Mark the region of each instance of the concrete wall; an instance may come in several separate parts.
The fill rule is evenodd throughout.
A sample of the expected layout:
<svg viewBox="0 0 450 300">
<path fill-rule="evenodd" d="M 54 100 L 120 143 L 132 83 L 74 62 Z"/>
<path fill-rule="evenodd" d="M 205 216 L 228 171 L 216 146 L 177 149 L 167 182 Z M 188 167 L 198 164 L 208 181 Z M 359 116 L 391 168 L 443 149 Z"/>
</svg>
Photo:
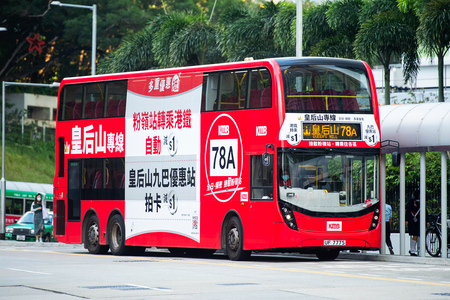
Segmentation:
<svg viewBox="0 0 450 300">
<path fill-rule="evenodd" d="M 421 58 L 420 63 L 420 69 L 416 81 L 411 83 L 405 84 L 403 78 L 403 71 L 401 65 L 391 65 L 391 78 L 390 82 L 391 90 L 391 104 L 402 103 L 412 103 L 433 102 L 437 102 L 438 96 L 438 73 L 437 58 Z M 380 66 L 374 66 L 373 71 L 376 87 L 377 85 L 378 97 L 379 104 L 384 104 L 384 69 Z M 444 88 L 445 86 L 444 92 L 445 102 L 450 101 L 450 57 L 444 57 Z"/>
<path fill-rule="evenodd" d="M 57 105 L 57 97 L 55 96 L 40 95 L 36 94 L 23 93 L 19 94 L 15 93 L 6 94 L 6 99 L 8 104 L 13 104 L 13 107 L 6 110 L 9 112 L 17 109 L 20 112 L 28 111 L 28 114 L 25 115 L 25 122 L 29 122 L 36 121 L 41 127 L 44 121 L 48 127 L 55 127 L 55 121 Z"/>
</svg>

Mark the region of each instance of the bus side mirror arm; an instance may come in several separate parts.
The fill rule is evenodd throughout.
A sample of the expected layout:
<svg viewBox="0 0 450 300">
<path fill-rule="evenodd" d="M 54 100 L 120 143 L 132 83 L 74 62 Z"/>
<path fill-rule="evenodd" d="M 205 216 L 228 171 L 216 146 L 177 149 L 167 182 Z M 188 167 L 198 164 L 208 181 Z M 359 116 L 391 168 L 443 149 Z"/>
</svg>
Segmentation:
<svg viewBox="0 0 450 300">
<path fill-rule="evenodd" d="M 267 167 L 270 166 L 271 162 L 270 159 L 270 155 L 267 151 L 267 148 L 270 148 L 273 152 L 274 150 L 274 145 L 272 144 L 266 144 L 266 149 L 265 153 L 262 154 L 262 162 L 263 166 Z"/>
</svg>

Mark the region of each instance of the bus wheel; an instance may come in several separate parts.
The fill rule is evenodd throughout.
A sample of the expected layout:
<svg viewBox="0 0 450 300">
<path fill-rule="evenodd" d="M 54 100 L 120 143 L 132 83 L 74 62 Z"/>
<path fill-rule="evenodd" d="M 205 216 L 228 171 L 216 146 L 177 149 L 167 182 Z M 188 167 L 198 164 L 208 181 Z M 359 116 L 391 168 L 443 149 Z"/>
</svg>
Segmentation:
<svg viewBox="0 0 450 300">
<path fill-rule="evenodd" d="M 334 260 L 339 256 L 340 250 L 336 249 L 327 250 L 325 249 L 317 252 L 316 251 L 316 256 L 317 256 L 319 260 L 325 261 L 329 261 Z"/>
<path fill-rule="evenodd" d="M 243 231 L 242 226 L 239 220 L 235 215 L 229 221 L 226 227 L 226 252 L 229 258 L 234 261 L 243 260 L 249 258 L 251 252 L 243 250 Z"/>
<path fill-rule="evenodd" d="M 123 218 L 119 215 L 114 215 L 111 219 L 108 232 L 109 238 L 109 244 L 111 251 L 113 255 L 122 255 L 126 253 L 127 247 L 125 247 L 125 228 Z"/>
<path fill-rule="evenodd" d="M 84 245 L 86 249 L 88 249 L 89 253 L 94 254 L 103 254 L 107 253 L 109 247 L 106 245 L 101 245 L 100 242 L 100 232 L 99 221 L 97 217 L 98 216 L 93 215 L 89 217 L 85 233 Z"/>
</svg>

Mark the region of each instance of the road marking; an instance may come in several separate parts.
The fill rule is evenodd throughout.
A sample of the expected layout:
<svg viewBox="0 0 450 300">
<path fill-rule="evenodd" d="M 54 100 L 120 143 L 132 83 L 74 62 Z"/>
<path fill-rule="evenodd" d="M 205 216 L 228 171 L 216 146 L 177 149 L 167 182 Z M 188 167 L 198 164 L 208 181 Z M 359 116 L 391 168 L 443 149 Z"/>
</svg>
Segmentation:
<svg viewBox="0 0 450 300">
<path fill-rule="evenodd" d="M 14 271 L 24 272 L 29 273 L 37 274 L 48 275 L 53 275 L 50 273 L 41 272 L 26 270 L 20 269 L 10 268 L 6 268 L 6 269 Z"/>
<path fill-rule="evenodd" d="M 172 290 L 166 288 L 150 287 L 139 285 L 132 284 L 128 284 L 126 285 L 130 286 L 146 289 L 160 291 L 164 291 L 168 292 Z"/>
<path fill-rule="evenodd" d="M 378 277 L 365 275 L 349 274 L 325 271 L 319 271 L 300 269 L 269 267 L 254 265 L 249 265 L 239 264 L 239 262 L 231 262 L 227 263 L 203 261 L 195 260 L 191 261 L 167 258 L 168 259 L 160 258 L 138 257 L 133 257 L 134 260 L 165 262 L 188 264 L 207 265 L 229 267 L 236 268 L 275 271 L 297 273 L 325 275 L 337 277 L 351 278 L 366 279 L 380 281 L 384 281 L 405 283 L 425 285 L 436 286 L 443 286 L 450 287 L 450 283 L 434 282 L 424 281 L 420 279 Z M 43 253 L 63 255 L 80 256 L 96 258 L 116 258 L 115 256 L 107 255 L 95 255 L 89 254 L 47 251 L 34 250 L 34 251 L 18 249 L 0 249 L 0 251 L 21 252 L 38 252 Z"/>
</svg>

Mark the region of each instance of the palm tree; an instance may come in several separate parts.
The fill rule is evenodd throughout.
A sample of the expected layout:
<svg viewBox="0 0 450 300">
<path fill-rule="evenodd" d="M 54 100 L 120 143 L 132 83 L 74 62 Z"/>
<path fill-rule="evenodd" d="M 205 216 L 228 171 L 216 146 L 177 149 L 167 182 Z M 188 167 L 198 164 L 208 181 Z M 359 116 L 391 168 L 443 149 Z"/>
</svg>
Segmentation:
<svg viewBox="0 0 450 300">
<path fill-rule="evenodd" d="M 424 5 L 419 15 L 420 24 L 417 30 L 417 35 L 421 44 L 429 56 L 433 56 L 436 55 L 438 59 L 438 102 L 444 102 L 444 90 L 443 86 L 444 78 L 444 74 L 443 70 L 444 64 L 444 58 L 450 47 L 450 0 L 431 0 Z"/>
<path fill-rule="evenodd" d="M 261 8 L 254 8 L 242 5 L 231 7 L 222 14 L 219 20 L 219 26 L 218 37 L 220 50 L 225 58 L 229 61 L 237 61 L 242 60 L 247 57 L 253 57 L 256 59 L 281 56 L 286 56 L 286 53 L 277 46 L 274 41 L 274 32 L 276 16 L 278 11 L 282 4 L 275 4 L 272 2 L 268 2 Z"/>
<path fill-rule="evenodd" d="M 162 68 L 201 64 L 220 61 L 221 57 L 217 50 L 215 27 L 211 25 L 204 14 L 172 13 L 168 13 L 157 17 L 141 31 L 125 39 L 120 48 L 101 61 L 99 67 L 99 71 L 103 73 L 120 72 L 149 69 L 163 67 Z"/>
<path fill-rule="evenodd" d="M 401 12 L 396 8 L 395 0 L 376 0 L 372 3 L 363 7 L 361 12 L 362 20 L 361 29 L 358 31 L 354 45 L 356 54 L 358 58 L 365 60 L 372 64 L 377 60 L 383 65 L 384 71 L 384 78 L 386 90 L 385 95 L 385 104 L 390 104 L 390 71 L 389 66 L 392 60 L 395 56 L 403 58 L 404 68 L 404 79 L 407 81 L 416 76 L 418 68 L 417 41 L 415 32 L 417 27 L 417 20 L 413 15 Z M 386 5 L 386 1 L 392 1 L 391 5 Z"/>
<path fill-rule="evenodd" d="M 98 74 L 115 73 L 142 70 L 146 70 L 158 67 L 158 63 L 155 60 L 152 50 L 152 26 L 148 26 L 135 34 L 129 36 L 124 39 L 120 48 L 106 56 L 99 61 L 98 70 Z"/>
<path fill-rule="evenodd" d="M 319 5 L 310 8 L 306 10 L 303 27 L 306 44 L 306 49 L 305 53 L 318 56 L 355 58 L 354 50 L 352 45 L 355 39 L 355 35 L 359 28 L 358 15 L 360 8 L 362 5 L 362 0 L 341 0 L 333 2 L 325 2 Z"/>
</svg>

